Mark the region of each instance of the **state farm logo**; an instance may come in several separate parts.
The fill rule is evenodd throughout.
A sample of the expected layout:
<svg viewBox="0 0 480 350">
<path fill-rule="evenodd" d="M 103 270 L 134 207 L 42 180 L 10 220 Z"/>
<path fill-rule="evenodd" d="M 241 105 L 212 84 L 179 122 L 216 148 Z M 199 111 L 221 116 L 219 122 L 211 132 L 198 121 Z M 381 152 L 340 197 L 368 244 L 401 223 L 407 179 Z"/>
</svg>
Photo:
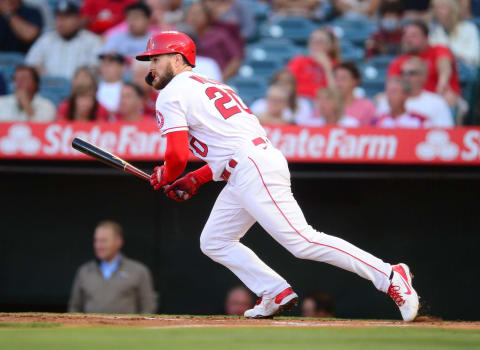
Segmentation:
<svg viewBox="0 0 480 350">
<path fill-rule="evenodd" d="M 420 159 L 428 161 L 438 158 L 444 161 L 449 161 L 453 160 L 457 158 L 460 151 L 458 145 L 450 141 L 450 137 L 448 132 L 441 130 L 433 130 L 428 133 L 425 141 L 417 145 L 416 150 L 416 154 Z"/>
<path fill-rule="evenodd" d="M 40 140 L 32 135 L 31 129 L 29 126 L 22 124 L 15 124 L 10 127 L 6 136 L 0 139 L 0 150 L 2 154 L 11 155 L 17 153 L 22 153 L 28 155 L 32 155 L 38 153 L 40 150 L 41 144 Z"/>
</svg>

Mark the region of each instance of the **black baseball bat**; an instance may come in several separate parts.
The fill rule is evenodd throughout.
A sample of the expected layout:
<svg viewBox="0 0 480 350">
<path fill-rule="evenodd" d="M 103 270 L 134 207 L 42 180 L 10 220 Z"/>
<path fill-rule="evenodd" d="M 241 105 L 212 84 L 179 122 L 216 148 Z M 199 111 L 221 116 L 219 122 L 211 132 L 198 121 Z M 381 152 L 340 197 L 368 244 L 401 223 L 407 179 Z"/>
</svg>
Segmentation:
<svg viewBox="0 0 480 350">
<path fill-rule="evenodd" d="M 115 155 L 108 152 L 86 141 L 79 138 L 75 138 L 72 142 L 72 147 L 77 150 L 102 162 L 110 166 L 118 168 L 124 171 L 132 174 L 145 180 L 150 181 L 150 175 L 139 169 Z"/>
<path fill-rule="evenodd" d="M 115 167 L 130 173 L 147 181 L 150 181 L 150 176 L 146 173 L 127 162 L 117 156 L 106 151 L 86 141 L 79 138 L 75 138 L 72 142 L 72 147 L 77 150 L 102 162 L 110 166 Z M 180 198 L 186 198 L 186 193 L 181 190 L 175 190 L 176 195 Z"/>
</svg>

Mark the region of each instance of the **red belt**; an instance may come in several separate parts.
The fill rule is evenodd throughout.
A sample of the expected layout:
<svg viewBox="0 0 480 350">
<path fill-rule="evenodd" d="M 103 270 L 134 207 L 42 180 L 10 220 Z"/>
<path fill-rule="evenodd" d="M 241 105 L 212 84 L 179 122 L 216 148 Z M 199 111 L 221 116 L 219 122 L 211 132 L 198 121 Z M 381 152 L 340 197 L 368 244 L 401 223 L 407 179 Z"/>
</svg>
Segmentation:
<svg viewBox="0 0 480 350">
<path fill-rule="evenodd" d="M 259 137 L 252 140 L 252 143 L 256 146 L 263 144 L 267 143 L 266 142 L 263 138 Z M 231 174 L 231 172 L 226 169 L 225 169 L 221 175 L 221 178 L 227 182 Z M 228 166 L 232 169 L 233 169 L 237 166 L 238 162 L 233 159 L 232 159 L 228 162 Z"/>
</svg>

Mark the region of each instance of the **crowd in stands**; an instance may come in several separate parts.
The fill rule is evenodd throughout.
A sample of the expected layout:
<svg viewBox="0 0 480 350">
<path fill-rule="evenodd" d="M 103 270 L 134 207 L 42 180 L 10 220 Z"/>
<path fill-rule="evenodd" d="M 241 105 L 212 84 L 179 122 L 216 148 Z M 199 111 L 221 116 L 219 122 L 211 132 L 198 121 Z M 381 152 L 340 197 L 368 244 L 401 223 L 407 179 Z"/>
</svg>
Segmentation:
<svg viewBox="0 0 480 350">
<path fill-rule="evenodd" d="M 135 61 L 134 56 L 143 51 L 151 34 L 166 30 L 180 30 L 190 35 L 197 45 L 197 64 L 194 70 L 215 80 L 232 85 L 262 123 L 311 126 L 338 125 L 346 127 L 370 126 L 384 128 L 452 127 L 457 125 L 478 123 L 479 106 L 475 103 L 478 92 L 477 74 L 480 63 L 480 0 L 294 0 L 3 0 L 0 5 L 0 121 L 21 121 L 44 122 L 63 121 L 142 122 L 154 119 L 157 92 L 145 83 L 149 63 Z M 59 83 L 53 95 L 47 89 Z"/>
</svg>

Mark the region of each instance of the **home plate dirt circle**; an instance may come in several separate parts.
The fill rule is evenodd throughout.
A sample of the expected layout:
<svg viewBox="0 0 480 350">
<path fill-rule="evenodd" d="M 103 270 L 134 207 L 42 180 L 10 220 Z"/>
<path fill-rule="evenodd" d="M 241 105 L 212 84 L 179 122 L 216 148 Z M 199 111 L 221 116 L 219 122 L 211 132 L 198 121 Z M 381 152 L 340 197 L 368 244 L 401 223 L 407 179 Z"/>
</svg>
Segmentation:
<svg viewBox="0 0 480 350">
<path fill-rule="evenodd" d="M 2 313 L 0 317 L 0 323 L 46 323 L 59 324 L 65 326 L 87 326 L 160 328 L 209 327 L 302 327 L 310 328 L 321 327 L 346 328 L 379 327 L 420 327 L 462 329 L 480 329 L 480 322 L 454 321 L 444 321 L 423 316 L 418 318 L 415 322 L 407 323 L 401 321 L 383 320 L 353 320 L 331 319 L 291 318 L 281 318 L 260 320 L 248 319 L 241 317 L 207 316 L 188 316 L 154 315 L 148 316 L 81 314 L 25 313 Z"/>
</svg>

